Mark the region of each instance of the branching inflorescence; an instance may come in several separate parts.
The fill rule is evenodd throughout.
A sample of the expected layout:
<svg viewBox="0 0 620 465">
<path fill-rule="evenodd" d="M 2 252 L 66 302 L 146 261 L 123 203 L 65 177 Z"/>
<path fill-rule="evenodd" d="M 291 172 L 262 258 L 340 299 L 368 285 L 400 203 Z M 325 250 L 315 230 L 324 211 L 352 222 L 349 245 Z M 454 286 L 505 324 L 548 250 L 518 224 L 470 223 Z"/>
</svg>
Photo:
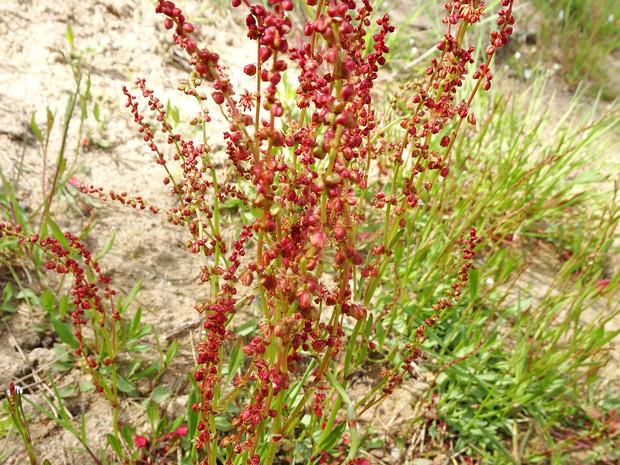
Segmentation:
<svg viewBox="0 0 620 465">
<path fill-rule="evenodd" d="M 351 443 L 346 462 L 353 463 L 357 449 L 355 424 L 359 415 L 393 391 L 420 356 L 427 328 L 437 322 L 443 309 L 457 301 L 467 281 L 478 239 L 474 228 L 463 244 L 462 263 L 452 288 L 432 306 L 433 316 L 425 320 L 402 350 L 402 356 L 367 395 L 355 403 L 345 394 L 349 377 L 375 347 L 372 334 L 380 313 L 373 311 L 373 297 L 382 285 L 398 244 L 431 199 L 433 187 L 449 174 L 450 152 L 463 122 L 477 124 L 470 107 L 477 90 L 491 88 L 490 60 L 512 32 L 512 0 L 503 1 L 485 58 L 473 75 L 473 90 L 463 98 L 457 96 L 476 60 L 474 48 L 465 45 L 466 30 L 485 14 L 484 1 L 447 1 L 445 21 L 447 32 L 437 45 L 438 56 L 432 59 L 424 78 L 403 85 L 385 112 L 375 103 L 377 78 L 388 56 L 387 36 L 394 32 L 388 13 L 375 20 L 370 0 L 351 1 L 306 0 L 316 15 L 297 32 L 290 16 L 295 4 L 290 0 L 269 0 L 269 8 L 240 0 L 232 0 L 233 6 L 247 8 L 247 38 L 256 44 L 256 60 L 242 68 L 247 78 L 254 80 L 254 91 L 236 92 L 218 54 L 197 45 L 194 26 L 171 1 L 159 0 L 156 11 L 165 16 L 165 28 L 173 31 L 176 44 L 186 51 L 193 72 L 179 84 L 179 90 L 197 99 L 202 110 L 191 123 L 202 128 L 203 138 L 199 143 L 177 135 L 162 104 L 141 78 L 136 81 L 159 126 L 150 125 L 139 111 L 136 97 L 123 88 L 139 131 L 166 173 L 164 183 L 178 199 L 178 207 L 168 211 L 169 221 L 189 228 L 188 250 L 203 257 L 201 280 L 210 285 L 209 294 L 195 308 L 205 316 L 205 338 L 197 345 L 197 367 L 193 376 L 200 394 L 192 409 L 199 415 L 194 442 L 205 464 L 273 464 L 282 439 L 293 435 L 304 414 L 311 416 L 309 429 L 329 428 L 346 420 Z M 243 348 L 247 363 L 226 389 L 223 380 L 226 341 L 237 341 L 235 317 L 242 303 L 254 299 L 263 314 L 257 333 Z M 224 134 L 228 169 L 215 169 L 207 135 L 210 119 L 206 104 L 220 106 L 228 126 Z M 238 233 L 233 241 L 223 239 L 223 206 L 232 202 L 255 215 L 252 221 L 238 223 Z M 296 103 L 282 101 L 278 89 L 288 74 L 297 75 Z M 215 419 L 235 403 L 239 408 L 229 432 L 217 430 Z M 148 206 L 142 199 L 109 193 L 109 197 L 142 209 Z M 157 129 L 166 137 L 172 156 L 155 142 Z M 350 407 L 347 420 L 338 417 L 342 401 Z M 366 42 L 373 20 L 377 25 L 368 51 Z M 81 187 L 83 191 L 106 197 L 101 189 Z M 170 164 L 179 164 L 183 176 L 174 177 Z M 83 297 L 98 304 L 96 297 L 90 294 Z M 321 452 L 321 438 L 312 453 Z M 211 90 L 201 91 L 206 82 Z"/>
</svg>

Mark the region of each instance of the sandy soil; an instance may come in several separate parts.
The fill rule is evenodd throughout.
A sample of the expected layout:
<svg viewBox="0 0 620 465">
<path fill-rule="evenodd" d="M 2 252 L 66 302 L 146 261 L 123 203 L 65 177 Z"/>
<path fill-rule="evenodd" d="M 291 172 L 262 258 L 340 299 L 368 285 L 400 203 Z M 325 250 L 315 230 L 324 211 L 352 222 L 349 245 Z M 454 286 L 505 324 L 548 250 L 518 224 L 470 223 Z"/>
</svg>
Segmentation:
<svg viewBox="0 0 620 465">
<path fill-rule="evenodd" d="M 183 57 L 176 56 L 168 34 L 150 2 L 139 0 L 69 0 L 62 2 L 19 0 L 0 5 L 0 34 L 3 44 L 0 54 L 0 162 L 6 174 L 17 166 L 24 150 L 26 174 L 18 194 L 25 209 L 34 209 L 41 200 L 42 159 L 29 123 L 33 113 L 40 127 L 45 127 L 45 111 L 47 106 L 57 115 L 50 142 L 49 156 L 53 160 L 60 146 L 62 117 L 69 94 L 76 86 L 63 54 L 71 50 L 66 38 L 67 24 L 73 29 L 76 56 L 82 55 L 84 73 L 90 73 L 92 98 L 87 105 L 90 115 L 84 126 L 93 136 L 80 150 L 76 165 L 87 167 L 75 177 L 84 184 L 141 196 L 151 203 L 165 207 L 174 201 L 162 186 L 163 173 L 136 133 L 133 118 L 127 110 L 121 88 L 139 76 L 144 77 L 163 102 L 171 98 L 185 121 L 197 110 L 192 100 L 184 98 L 175 90 L 179 80 L 188 73 Z M 198 283 L 199 263 L 185 248 L 185 231 L 169 224 L 163 215 L 131 211 L 120 204 L 96 202 L 101 206 L 94 210 L 80 201 L 65 214 L 58 215 L 59 226 L 64 230 L 79 231 L 92 221 L 96 224 L 86 240 L 91 250 L 100 250 L 114 231 L 117 235 L 112 251 L 101 260 L 102 268 L 120 294 L 127 294 L 138 280 L 143 283 L 132 310 L 139 304 L 143 310 L 143 322 L 153 325 L 155 333 L 161 336 L 198 318 L 192 305 L 206 293 Z M 36 332 L 29 329 L 35 314 L 23 305 L 17 314 L 0 324 L 0 387 L 15 379 L 26 385 L 43 386 L 47 365 L 55 359 L 53 344 L 57 341 L 51 332 Z M 200 2 L 187 0 L 181 6 L 200 30 L 204 43 L 221 54 L 224 63 L 236 68 L 239 63 L 251 62 L 251 51 L 239 46 L 235 38 L 242 36 L 243 17 L 210 8 L 200 14 Z M 78 443 L 70 434 L 39 414 L 33 413 L 31 429 L 37 450 L 46 452 L 53 465 L 87 463 L 86 455 L 77 451 Z M 111 430 L 109 407 L 98 395 L 84 394 L 66 399 L 73 416 L 86 415 L 86 427 L 93 445 L 105 444 L 105 433 Z M 386 431 L 406 422 L 411 412 L 408 395 L 421 392 L 419 383 L 403 387 L 403 392 L 378 412 Z M 181 353 L 164 382 L 175 388 L 182 385 L 193 359 L 193 339 L 186 333 L 179 340 Z M 144 412 L 136 401 L 124 400 L 121 416 L 139 426 L 146 421 Z M 77 109 L 69 131 L 68 158 L 74 159 L 79 114 Z M 62 386 L 74 384 L 83 378 L 78 369 L 58 376 L 57 383 Z M 173 415 L 183 412 L 185 398 L 167 404 L 167 412 Z M 106 121 L 102 131 L 92 115 L 94 101 L 98 104 L 100 114 Z M 531 276 L 532 280 L 548 280 L 551 272 L 541 269 Z M 25 463 L 17 452 L 6 464 Z M 111 142 L 105 149 L 94 141 L 99 138 Z M 211 128 L 217 137 L 219 124 L 216 118 Z M 419 19 L 415 26 L 422 31 L 427 25 Z M 35 394 L 35 401 L 45 403 L 41 394 Z M 0 449 L 16 444 L 14 438 Z"/>
</svg>

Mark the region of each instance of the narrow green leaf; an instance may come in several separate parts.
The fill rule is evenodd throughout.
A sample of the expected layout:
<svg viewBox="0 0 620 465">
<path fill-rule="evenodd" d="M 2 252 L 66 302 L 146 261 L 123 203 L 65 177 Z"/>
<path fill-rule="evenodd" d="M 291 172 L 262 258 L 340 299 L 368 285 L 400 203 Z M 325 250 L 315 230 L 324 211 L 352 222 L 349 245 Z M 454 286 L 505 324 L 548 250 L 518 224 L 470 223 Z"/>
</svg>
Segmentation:
<svg viewBox="0 0 620 465">
<path fill-rule="evenodd" d="M 244 356 L 242 349 L 242 338 L 237 338 L 230 353 L 228 360 L 228 380 L 232 379 L 235 375 L 237 371 L 241 366 L 243 362 Z"/>
<path fill-rule="evenodd" d="M 178 343 L 176 339 L 170 344 L 170 345 L 167 350 L 166 355 L 166 366 L 169 366 L 172 361 L 178 352 Z"/>
<path fill-rule="evenodd" d="M 324 437 L 316 446 L 315 451 L 329 451 L 336 445 L 337 445 L 346 427 L 347 422 L 343 421 L 334 428 L 331 433 Z"/>
<path fill-rule="evenodd" d="M 163 431 L 165 431 L 169 423 L 169 421 L 168 417 L 164 416 L 162 417 L 161 417 L 157 424 L 155 428 L 155 434 L 158 438 L 159 437 L 163 435 Z"/>
<path fill-rule="evenodd" d="M 181 414 L 177 416 L 174 420 L 169 426 L 168 430 L 171 432 L 175 431 L 178 427 L 182 425 L 185 419 L 185 416 Z"/>
<path fill-rule="evenodd" d="M 67 24 L 67 27 L 66 38 L 72 49 L 74 48 L 74 36 L 72 28 L 70 24 Z"/>
<path fill-rule="evenodd" d="M 60 299 L 59 310 L 59 314 L 62 318 L 63 317 L 66 315 L 67 311 L 67 296 L 63 295 Z"/>
<path fill-rule="evenodd" d="M 389 242 L 389 246 L 388 250 L 390 250 L 391 251 L 403 235 L 405 231 L 404 229 L 401 229 L 397 231 L 396 232 Z"/>
<path fill-rule="evenodd" d="M 46 117 L 47 115 L 46 122 L 46 128 L 47 132 L 46 135 L 46 139 L 49 140 L 54 121 L 54 115 L 52 111 L 48 107 L 46 110 Z"/>
<path fill-rule="evenodd" d="M 140 325 L 141 317 L 142 312 L 141 307 L 138 307 L 131 322 L 129 330 L 130 337 L 134 338 L 138 331 Z"/>
<path fill-rule="evenodd" d="M 13 288 L 12 283 L 8 282 L 7 282 L 3 291 L 3 302 L 7 302 L 12 298 L 13 294 Z"/>
<path fill-rule="evenodd" d="M 86 87 L 82 96 L 83 101 L 85 102 L 89 99 L 90 95 L 91 83 L 91 79 L 90 72 L 87 76 L 87 78 Z M 85 118 L 87 113 L 85 108 Z"/>
<path fill-rule="evenodd" d="M 113 231 L 110 237 L 104 246 L 99 252 L 95 254 L 95 260 L 97 261 L 99 260 L 106 255 L 111 248 L 115 239 L 116 231 Z"/>
<path fill-rule="evenodd" d="M 237 328 L 236 333 L 239 336 L 245 337 L 246 336 L 253 333 L 255 330 L 257 326 L 257 322 L 254 320 L 249 320 Z"/>
<path fill-rule="evenodd" d="M 133 344 L 135 345 L 128 346 L 127 349 L 128 351 L 137 352 L 145 352 L 151 350 L 151 346 L 147 344 Z"/>
<path fill-rule="evenodd" d="M 121 428 L 121 435 L 125 441 L 127 445 L 132 446 L 133 444 L 133 436 L 135 433 L 135 427 L 128 425 L 123 425 Z"/>
<path fill-rule="evenodd" d="M 157 373 L 159 369 L 155 366 L 152 365 L 138 373 L 134 376 L 134 379 L 137 380 L 142 378 L 146 376 L 150 376 Z"/>
<path fill-rule="evenodd" d="M 196 404 L 199 399 L 196 390 L 192 390 L 189 396 L 187 407 L 188 429 L 188 437 L 193 438 L 195 435 L 198 422 L 199 418 L 199 414 L 192 409 L 192 405 Z M 190 373 L 189 377 L 193 382 L 193 378 Z"/>
<path fill-rule="evenodd" d="M 33 132 L 41 144 L 43 141 L 43 136 L 35 121 L 35 116 L 33 113 L 30 123 L 31 128 Z"/>
<path fill-rule="evenodd" d="M 95 102 L 93 108 L 93 115 L 98 123 L 99 121 L 100 123 L 100 119 L 99 106 L 97 102 Z"/>
<path fill-rule="evenodd" d="M 119 457 L 123 457 L 123 452 L 122 447 L 120 441 L 116 437 L 111 434 L 107 434 L 107 438 L 108 442 L 113 450 L 114 450 Z"/>
<path fill-rule="evenodd" d="M 470 293 L 470 297 L 473 303 L 475 301 L 478 294 L 479 284 L 479 269 L 470 269 L 469 274 L 469 279 L 468 284 Z"/>
<path fill-rule="evenodd" d="M 82 412 L 80 420 L 80 429 L 81 441 L 84 445 L 85 444 L 87 443 L 86 430 L 86 417 L 85 412 Z"/>
<path fill-rule="evenodd" d="M 138 292 L 141 286 L 142 282 L 141 279 L 134 287 L 130 293 L 127 296 L 120 306 L 119 312 L 123 315 L 124 310 L 127 309 L 130 304 L 134 299 Z"/>
<path fill-rule="evenodd" d="M 56 223 L 55 223 L 51 217 L 47 218 L 47 223 L 50 227 L 51 228 L 55 238 L 56 238 L 63 248 L 67 249 L 68 251 L 69 247 L 69 244 L 63 233 Z"/>
<path fill-rule="evenodd" d="M 159 415 L 159 409 L 157 405 L 153 401 L 149 399 L 146 406 L 147 414 L 148 417 L 152 427 L 155 429 L 156 425 L 159 421 L 160 416 Z"/>
</svg>

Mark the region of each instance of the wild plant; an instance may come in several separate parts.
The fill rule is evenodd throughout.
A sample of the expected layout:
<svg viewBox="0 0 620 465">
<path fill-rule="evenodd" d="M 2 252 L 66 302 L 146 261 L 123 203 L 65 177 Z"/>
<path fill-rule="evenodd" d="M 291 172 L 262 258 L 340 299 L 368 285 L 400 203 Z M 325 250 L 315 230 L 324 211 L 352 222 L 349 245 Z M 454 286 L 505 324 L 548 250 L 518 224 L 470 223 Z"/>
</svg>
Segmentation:
<svg viewBox="0 0 620 465">
<path fill-rule="evenodd" d="M 386 357 L 384 343 L 377 344 L 377 333 L 391 313 L 391 309 L 412 284 L 397 280 L 397 263 L 415 252 L 416 219 L 428 214 L 446 177 L 459 175 L 451 171 L 451 151 L 464 126 L 477 124 L 471 105 L 478 92 L 492 88 L 491 60 L 513 32 L 513 0 L 503 0 L 485 50 L 477 53 L 467 42 L 467 30 L 486 14 L 484 1 L 446 1 L 445 34 L 437 43 L 437 56 L 431 60 L 423 78 L 404 83 L 385 109 L 375 83 L 390 51 L 385 42 L 394 31 L 389 14 L 375 16 L 371 0 L 336 2 L 306 0 L 315 17 L 297 30 L 289 16 L 295 7 L 293 0 L 270 0 L 269 7 L 233 0 L 233 6 L 246 8 L 247 37 L 257 57 L 242 69 L 253 90 L 237 91 L 217 52 L 198 46 L 196 28 L 171 1 L 159 0 L 156 7 L 178 46 L 186 52 L 193 72 L 179 83 L 179 90 L 196 101 L 200 111 L 190 123 L 202 134 L 196 141 L 178 134 L 165 106 L 141 77 L 135 83 L 158 123 L 150 124 L 128 87 L 123 90 L 140 134 L 165 172 L 163 182 L 179 204 L 165 212 L 170 223 L 188 228 L 187 249 L 202 258 L 200 279 L 207 289 L 194 308 L 204 317 L 204 338 L 197 345 L 197 366 L 190 379 L 195 388 L 188 410 L 188 436 L 193 439 L 192 461 L 207 464 L 270 464 L 303 460 L 309 463 L 366 463 L 358 455 L 363 437 L 358 428 L 361 415 L 393 393 L 419 361 L 428 329 L 436 324 L 444 310 L 458 302 L 475 266 L 476 247 L 481 241 L 474 224 L 455 224 L 459 240 L 444 246 L 454 251 L 445 264 L 447 290 L 430 304 L 429 315 L 402 344 L 391 348 L 379 378 L 364 396 L 354 397 L 348 388 L 352 375 L 372 358 Z M 65 234 L 66 241 L 23 235 L 19 225 L 2 223 L 0 234 L 28 241 L 50 254 L 46 268 L 75 275 L 73 324 L 83 365 L 92 373 L 98 388 L 110 399 L 114 412 L 113 449 L 120 449 L 117 407 L 115 333 L 120 315 L 107 279 L 75 236 Z M 228 125 L 222 135 L 227 159 L 225 169 L 215 167 L 209 111 L 219 110 Z M 81 186 L 83 192 L 158 213 L 162 210 L 139 197 L 104 191 L 101 187 Z M 261 320 L 251 340 L 245 341 L 236 331 L 247 318 L 249 302 L 260 308 Z M 296 103 L 281 100 L 279 90 L 290 74 L 297 75 Z M 82 339 L 82 327 L 88 323 L 100 327 L 96 353 Z M 396 282 L 393 304 L 377 307 L 377 296 Z M 91 269 L 95 281 L 85 280 L 83 266 Z M 228 239 L 224 230 L 232 223 L 237 231 Z M 474 81 L 466 93 L 461 91 L 466 80 Z M 134 446 L 143 447 L 147 442 L 134 438 Z M 93 308 L 93 317 L 86 319 L 83 311 Z"/>
</svg>

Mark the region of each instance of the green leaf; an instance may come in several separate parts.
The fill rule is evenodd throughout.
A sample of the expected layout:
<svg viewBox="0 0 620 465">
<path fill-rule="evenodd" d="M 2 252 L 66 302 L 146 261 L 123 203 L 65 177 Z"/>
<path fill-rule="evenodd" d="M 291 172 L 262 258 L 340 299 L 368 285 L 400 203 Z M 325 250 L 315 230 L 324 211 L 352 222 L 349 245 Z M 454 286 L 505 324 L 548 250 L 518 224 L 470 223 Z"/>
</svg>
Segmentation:
<svg viewBox="0 0 620 465">
<path fill-rule="evenodd" d="M 106 255 L 111 248 L 115 239 L 116 231 L 113 231 L 110 237 L 104 246 L 99 252 L 95 254 L 95 260 L 97 261 L 99 260 Z"/>
<path fill-rule="evenodd" d="M 113 450 L 114 450 L 119 457 L 123 457 L 124 456 L 121 444 L 118 438 L 117 438 L 111 434 L 107 434 L 107 438 L 108 442 Z"/>
<path fill-rule="evenodd" d="M 95 386 L 89 381 L 85 379 L 81 379 L 79 385 L 80 391 L 83 392 L 88 392 L 93 391 L 95 390 Z"/>
<path fill-rule="evenodd" d="M 108 148 L 113 146 L 114 145 L 114 141 L 113 140 L 109 140 L 96 137 L 91 137 L 92 141 L 98 146 L 102 148 Z"/>
<path fill-rule="evenodd" d="M 99 106 L 97 102 L 95 102 L 93 108 L 93 115 L 98 123 L 99 121 L 100 123 L 100 119 Z"/>
<path fill-rule="evenodd" d="M 52 111 L 48 107 L 46 110 L 46 117 L 47 115 L 46 122 L 46 127 L 47 131 L 46 135 L 46 139 L 49 140 L 54 121 L 54 115 Z"/>
<path fill-rule="evenodd" d="M 63 317 L 66 315 L 67 311 L 67 296 L 63 295 L 60 299 L 59 309 L 59 314 L 62 318 Z"/>
<path fill-rule="evenodd" d="M 388 250 L 391 251 L 403 235 L 405 231 L 404 229 L 401 229 L 397 231 L 396 232 L 389 242 L 389 245 Z"/>
<path fill-rule="evenodd" d="M 378 321 L 376 327 L 376 340 L 378 345 L 382 347 L 385 337 L 386 334 L 381 321 Z"/>
<path fill-rule="evenodd" d="M 3 291 L 3 302 L 7 302 L 12 298 L 13 294 L 13 288 L 12 283 L 8 282 L 7 282 Z"/>
<path fill-rule="evenodd" d="M 243 337 L 253 333 L 255 330 L 257 326 L 257 322 L 254 320 L 249 320 L 237 328 L 236 333 L 238 336 L 242 336 Z"/>
<path fill-rule="evenodd" d="M 469 274 L 469 279 L 468 284 L 470 293 L 470 297 L 473 303 L 478 295 L 479 283 L 479 269 L 470 269 Z"/>
<path fill-rule="evenodd" d="M 162 435 L 163 431 L 165 431 L 169 423 L 169 420 L 167 416 L 163 416 L 159 421 L 157 424 L 155 428 L 155 435 L 159 437 L 160 436 Z"/>
<path fill-rule="evenodd" d="M 215 426 L 218 431 L 227 432 L 233 429 L 233 425 L 232 424 L 225 416 L 221 415 L 217 415 L 214 419 Z"/>
<path fill-rule="evenodd" d="M 69 354 L 64 345 L 56 343 L 53 348 L 54 353 L 56 360 L 52 365 L 52 369 L 60 372 L 69 370 L 75 368 L 75 362 L 71 355 Z"/>
<path fill-rule="evenodd" d="M 43 141 L 43 136 L 35 121 L 35 116 L 33 113 L 30 123 L 31 128 L 33 132 L 41 144 Z"/>
<path fill-rule="evenodd" d="M 147 325 L 142 326 L 137 332 L 132 335 L 132 339 L 139 339 L 143 337 L 152 333 L 153 328 L 151 324 L 147 324 Z"/>
<path fill-rule="evenodd" d="M 228 380 L 230 380 L 241 366 L 243 362 L 244 357 L 244 353 L 242 350 L 242 340 L 239 336 L 234 344 L 232 349 L 228 358 Z"/>
<path fill-rule="evenodd" d="M 158 372 L 158 368 L 152 365 L 140 372 L 135 375 L 134 378 L 136 380 L 143 378 L 143 377 L 152 375 Z"/>
<path fill-rule="evenodd" d="M 341 423 L 337 425 L 334 429 L 317 444 L 315 451 L 330 451 L 339 441 L 346 427 L 346 421 L 342 421 Z"/>
<path fill-rule="evenodd" d="M 40 298 L 40 300 L 44 310 L 48 313 L 50 313 L 53 311 L 55 304 L 55 298 L 53 293 L 48 289 L 48 290 L 44 291 Z"/>
<path fill-rule="evenodd" d="M 121 435 L 125 441 L 127 445 L 132 446 L 133 444 L 133 436 L 135 433 L 135 427 L 128 425 L 123 425 L 121 428 Z"/>
<path fill-rule="evenodd" d="M 58 388 L 58 393 L 60 397 L 64 399 L 64 398 L 73 397 L 76 393 L 77 389 L 76 386 L 72 385 L 66 385 L 68 386 L 63 386 Z"/>
<path fill-rule="evenodd" d="M 147 414 L 148 417 L 152 427 L 155 429 L 155 425 L 159 422 L 159 407 L 153 401 L 149 399 L 146 406 Z"/>
<path fill-rule="evenodd" d="M 82 443 L 82 444 L 86 444 L 87 440 L 86 431 L 86 417 L 85 412 L 82 412 L 82 414 L 80 420 L 80 439 Z"/>
<path fill-rule="evenodd" d="M 128 345 L 127 350 L 133 352 L 145 352 L 150 350 L 151 348 L 152 347 L 146 344 L 135 344 L 133 345 L 129 346 Z"/>
<path fill-rule="evenodd" d="M 47 220 L 47 224 L 49 225 L 53 232 L 55 238 L 56 238 L 63 248 L 69 250 L 69 244 L 63 233 L 56 223 L 50 218 L 52 217 L 48 217 Z"/>
<path fill-rule="evenodd" d="M 196 404 L 199 400 L 197 392 L 194 389 L 189 396 L 187 407 L 188 429 L 188 437 L 193 438 L 195 435 L 198 422 L 199 418 L 199 414 L 192 409 L 192 405 Z M 188 375 L 192 380 L 193 381 L 192 375 Z"/>
<path fill-rule="evenodd" d="M 126 380 L 119 376 L 117 379 L 117 386 L 119 390 L 125 393 L 131 393 L 132 391 L 136 391 L 136 388 L 134 384 Z"/>
<path fill-rule="evenodd" d="M 178 415 L 169 427 L 169 432 L 172 432 L 176 430 L 184 421 L 184 415 L 180 414 L 182 415 Z"/>
<path fill-rule="evenodd" d="M 56 319 L 52 319 L 52 323 L 54 330 L 58 335 L 61 341 L 68 345 L 74 349 L 76 349 L 79 347 L 79 343 L 71 327 L 65 323 L 62 322 Z"/>
<path fill-rule="evenodd" d="M 130 304 L 133 301 L 141 286 L 142 281 L 140 280 L 134 287 L 130 293 L 127 296 L 120 306 L 119 311 L 122 315 L 124 311 Z"/>
<path fill-rule="evenodd" d="M 134 374 L 138 371 L 142 364 L 142 360 L 132 360 L 129 365 L 128 370 L 126 376 L 130 380 Z"/>
<path fill-rule="evenodd" d="M 13 295 L 13 287 L 11 283 L 7 282 L 3 291 L 3 301 L 0 307 L 0 311 L 11 313 L 16 313 L 17 309 L 11 304 L 9 302 Z"/>
<path fill-rule="evenodd" d="M 171 393 L 164 387 L 162 386 L 158 386 L 152 391 L 151 396 L 152 401 L 156 403 L 156 404 L 160 404 L 170 397 Z"/>
<path fill-rule="evenodd" d="M 24 288 L 16 295 L 16 299 L 20 299 L 31 300 L 35 302 L 39 302 L 39 298 L 32 288 Z"/>
<path fill-rule="evenodd" d="M 17 312 L 17 308 L 11 304 L 7 302 L 4 302 L 0 307 L 0 311 L 8 313 L 15 313 Z"/>
<path fill-rule="evenodd" d="M 142 312 L 141 307 L 138 307 L 138 308 L 135 313 L 130 325 L 129 332 L 130 336 L 134 337 L 138 330 L 140 325 L 141 316 Z"/>
<path fill-rule="evenodd" d="M 67 27 L 66 38 L 69 43 L 70 44 L 72 49 L 74 48 L 74 36 L 72 28 L 70 24 L 67 24 Z"/>
<path fill-rule="evenodd" d="M 170 345 L 167 350 L 166 355 L 166 366 L 169 366 L 172 361 L 178 352 L 178 343 L 176 339 L 170 344 Z"/>
</svg>

